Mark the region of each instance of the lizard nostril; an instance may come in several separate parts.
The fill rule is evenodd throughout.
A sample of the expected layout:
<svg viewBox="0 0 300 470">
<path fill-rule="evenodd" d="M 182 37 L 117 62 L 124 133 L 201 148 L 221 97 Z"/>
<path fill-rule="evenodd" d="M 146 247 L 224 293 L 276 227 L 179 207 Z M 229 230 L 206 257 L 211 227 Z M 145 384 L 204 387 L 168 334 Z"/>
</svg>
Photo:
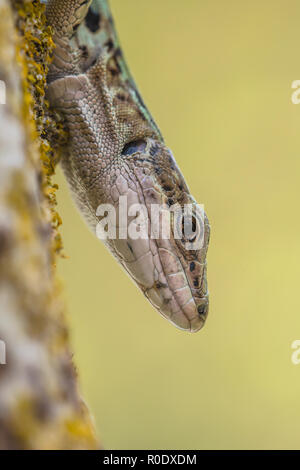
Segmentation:
<svg viewBox="0 0 300 470">
<path fill-rule="evenodd" d="M 201 304 L 203 305 L 199 305 L 197 308 L 197 312 L 198 310 L 199 315 L 202 315 L 206 313 L 206 306 L 205 304 Z"/>
</svg>

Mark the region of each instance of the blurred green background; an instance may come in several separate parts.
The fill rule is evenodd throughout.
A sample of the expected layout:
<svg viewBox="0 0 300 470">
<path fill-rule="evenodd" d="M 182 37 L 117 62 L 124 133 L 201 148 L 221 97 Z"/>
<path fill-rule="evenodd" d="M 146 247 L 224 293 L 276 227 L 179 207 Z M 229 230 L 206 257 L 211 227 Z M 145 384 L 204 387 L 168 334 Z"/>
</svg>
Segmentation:
<svg viewBox="0 0 300 470">
<path fill-rule="evenodd" d="M 291 103 L 291 82 L 300 78 L 300 5 L 298 1 L 255 0 L 250 2 L 211 0 L 112 0 L 111 5 L 125 54 L 140 90 L 174 154 L 197 201 L 204 203 L 210 220 L 212 232 L 208 256 L 208 278 L 210 293 L 210 313 L 205 328 L 199 333 L 191 335 L 176 329 L 158 315 L 98 240 L 89 232 L 73 205 L 62 174 L 58 171 L 59 195 L 59 210 L 64 222 L 62 230 L 66 252 L 70 258 L 59 262 L 59 272 L 65 284 L 75 357 L 85 398 L 93 412 L 102 443 L 107 448 L 135 449 L 300 448 L 300 367 L 291 362 L 291 341 L 300 338 L 300 252 L 299 235 L 300 107 Z"/>
</svg>

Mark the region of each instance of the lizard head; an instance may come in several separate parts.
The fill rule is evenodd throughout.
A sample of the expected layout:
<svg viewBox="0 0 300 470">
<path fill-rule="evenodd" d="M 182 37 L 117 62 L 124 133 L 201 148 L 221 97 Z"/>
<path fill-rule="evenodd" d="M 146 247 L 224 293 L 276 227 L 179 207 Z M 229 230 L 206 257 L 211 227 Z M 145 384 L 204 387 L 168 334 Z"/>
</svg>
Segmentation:
<svg viewBox="0 0 300 470">
<path fill-rule="evenodd" d="M 142 224 L 146 220 L 144 236 L 136 238 L 129 231 L 126 240 L 115 240 L 110 247 L 115 255 L 154 307 L 166 318 L 181 329 L 193 332 L 200 330 L 204 324 L 208 311 L 208 294 L 206 278 L 206 255 L 209 239 L 209 224 L 205 214 L 195 202 L 170 151 L 162 142 L 152 138 L 144 138 L 126 144 L 122 151 L 123 168 L 127 168 L 131 178 L 130 182 L 126 176 L 127 171 L 121 171 L 114 184 L 117 189 L 115 197 L 120 195 L 127 196 L 128 224 Z M 131 210 L 132 204 L 138 204 L 144 207 L 144 218 L 136 218 L 136 210 Z M 184 208 L 189 208 L 189 212 L 185 212 Z"/>
</svg>

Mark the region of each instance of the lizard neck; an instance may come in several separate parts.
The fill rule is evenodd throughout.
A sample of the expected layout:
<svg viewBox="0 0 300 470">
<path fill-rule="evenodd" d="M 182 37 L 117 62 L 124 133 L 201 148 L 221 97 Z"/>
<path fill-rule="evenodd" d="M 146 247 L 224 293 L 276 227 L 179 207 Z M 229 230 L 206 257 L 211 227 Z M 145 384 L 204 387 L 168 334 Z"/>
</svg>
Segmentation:
<svg viewBox="0 0 300 470">
<path fill-rule="evenodd" d="M 93 0 L 93 1 L 84 20 L 75 31 L 70 41 L 71 48 L 78 54 L 78 66 L 81 73 L 86 73 L 97 61 L 100 55 L 106 55 L 107 67 L 107 85 L 113 96 L 121 96 L 120 103 L 116 101 L 115 106 L 124 108 L 127 104 L 138 108 L 141 119 L 148 124 L 156 138 L 162 142 L 163 138 L 158 127 L 144 103 L 129 70 L 123 54 L 115 28 L 114 23 L 107 0 Z"/>
</svg>

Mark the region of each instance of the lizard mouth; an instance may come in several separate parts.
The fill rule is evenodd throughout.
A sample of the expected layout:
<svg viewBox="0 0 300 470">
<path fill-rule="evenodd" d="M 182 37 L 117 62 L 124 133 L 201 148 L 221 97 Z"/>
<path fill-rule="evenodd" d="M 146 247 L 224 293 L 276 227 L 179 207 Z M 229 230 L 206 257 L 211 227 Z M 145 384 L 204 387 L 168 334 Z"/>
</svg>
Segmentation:
<svg viewBox="0 0 300 470">
<path fill-rule="evenodd" d="M 199 289 L 192 289 L 187 275 L 178 257 L 171 251 L 165 248 L 158 248 L 159 257 L 162 269 L 158 279 L 153 286 L 145 291 L 145 295 L 154 307 L 167 319 L 180 329 L 192 332 L 197 332 L 204 326 L 205 320 L 208 313 L 209 301 L 207 293 L 201 296 Z"/>
<path fill-rule="evenodd" d="M 118 240 L 113 241 L 110 247 L 115 256 L 129 275 L 143 292 L 146 297 L 159 313 L 178 328 L 190 332 L 197 332 L 203 327 L 207 316 L 209 303 L 207 290 L 203 291 L 202 286 L 206 286 L 206 273 L 200 262 L 194 260 L 195 270 L 201 270 L 202 281 L 199 288 L 192 287 L 188 266 L 183 266 L 184 261 L 181 262 L 174 249 L 171 240 L 140 240 Z"/>
</svg>

